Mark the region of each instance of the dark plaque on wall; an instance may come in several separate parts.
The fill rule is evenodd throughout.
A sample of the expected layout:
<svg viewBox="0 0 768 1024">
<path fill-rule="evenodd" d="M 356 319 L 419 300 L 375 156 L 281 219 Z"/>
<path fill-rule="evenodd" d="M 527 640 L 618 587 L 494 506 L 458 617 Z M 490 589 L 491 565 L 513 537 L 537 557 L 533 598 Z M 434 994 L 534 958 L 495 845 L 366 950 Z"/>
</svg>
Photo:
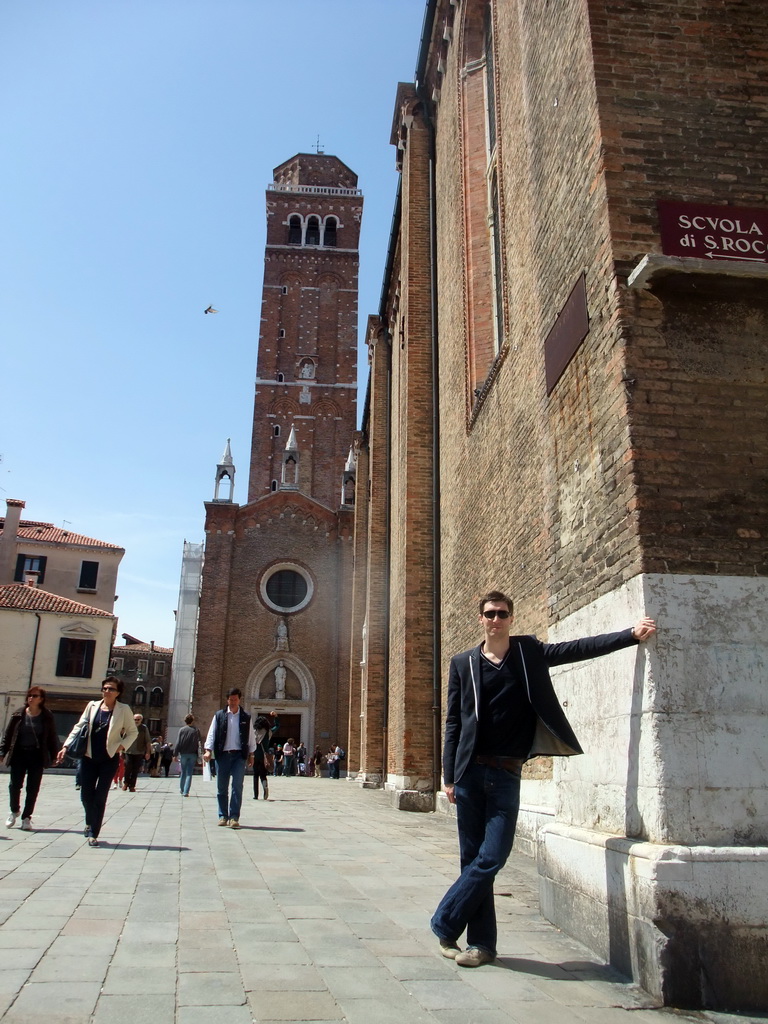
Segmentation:
<svg viewBox="0 0 768 1024">
<path fill-rule="evenodd" d="M 663 254 L 681 257 L 707 258 L 713 260 L 731 260 L 768 262 L 768 209 L 756 209 L 659 200 L 657 205 Z"/>
<path fill-rule="evenodd" d="M 547 396 L 550 395 L 568 364 L 589 332 L 589 323 L 586 290 L 585 276 L 582 272 L 545 340 L 544 345 Z"/>
</svg>

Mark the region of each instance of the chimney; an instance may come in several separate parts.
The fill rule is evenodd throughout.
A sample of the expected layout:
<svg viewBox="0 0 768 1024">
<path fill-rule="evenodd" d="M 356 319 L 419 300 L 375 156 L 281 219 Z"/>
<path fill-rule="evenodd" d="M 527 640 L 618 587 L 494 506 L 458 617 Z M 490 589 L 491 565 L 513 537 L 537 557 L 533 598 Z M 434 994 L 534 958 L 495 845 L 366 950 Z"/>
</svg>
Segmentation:
<svg viewBox="0 0 768 1024">
<path fill-rule="evenodd" d="M 24 581 L 25 585 L 35 588 L 37 585 L 40 573 L 35 570 L 28 570 L 24 572 Z"/>
<path fill-rule="evenodd" d="M 0 584 L 13 582 L 16 560 L 16 545 L 21 513 L 25 506 L 25 502 L 17 499 L 6 499 L 7 510 L 3 527 L 0 537 Z"/>
</svg>

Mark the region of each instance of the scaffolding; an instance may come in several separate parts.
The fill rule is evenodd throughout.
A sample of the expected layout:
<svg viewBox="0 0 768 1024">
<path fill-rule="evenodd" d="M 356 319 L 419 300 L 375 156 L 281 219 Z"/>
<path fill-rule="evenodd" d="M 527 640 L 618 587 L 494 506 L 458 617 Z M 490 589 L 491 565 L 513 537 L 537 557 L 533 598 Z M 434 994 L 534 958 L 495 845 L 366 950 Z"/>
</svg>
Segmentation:
<svg viewBox="0 0 768 1024">
<path fill-rule="evenodd" d="M 176 617 L 167 731 L 167 741 L 175 744 L 179 729 L 183 726 L 185 717 L 191 710 L 194 687 L 194 676 L 201 583 L 204 552 L 204 543 L 196 544 L 184 540 L 179 596 Z"/>
</svg>

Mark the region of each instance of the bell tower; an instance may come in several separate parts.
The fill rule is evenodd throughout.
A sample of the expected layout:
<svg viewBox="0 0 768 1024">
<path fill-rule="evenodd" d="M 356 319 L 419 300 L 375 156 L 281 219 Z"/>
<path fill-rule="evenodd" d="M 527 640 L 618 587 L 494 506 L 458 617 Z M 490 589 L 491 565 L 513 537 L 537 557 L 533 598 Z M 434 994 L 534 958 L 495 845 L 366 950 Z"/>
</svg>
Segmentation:
<svg viewBox="0 0 768 1024">
<path fill-rule="evenodd" d="M 356 426 L 358 247 L 363 202 L 355 174 L 335 156 L 301 153 L 277 167 L 266 193 L 267 230 L 247 502 L 239 505 L 233 495 L 235 468 L 229 443 L 217 466 L 214 498 L 205 503 L 205 548 L 200 593 L 194 689 L 195 712 L 205 724 L 224 701 L 228 686 L 240 686 L 248 712 L 276 711 L 281 722 L 275 739 L 303 739 L 308 746 L 346 741 L 349 713 L 350 646 L 349 631 L 353 563 L 354 467 L 349 457 Z"/>
<path fill-rule="evenodd" d="M 356 176 L 339 158 L 321 153 L 300 153 L 274 169 L 274 179 L 266 191 L 267 230 L 248 498 L 251 503 L 281 487 L 286 446 L 292 431 L 299 440 L 301 460 L 297 467 L 296 489 L 333 510 L 339 507 L 338 482 L 342 476 L 356 422 L 358 246 L 363 203 Z"/>
</svg>

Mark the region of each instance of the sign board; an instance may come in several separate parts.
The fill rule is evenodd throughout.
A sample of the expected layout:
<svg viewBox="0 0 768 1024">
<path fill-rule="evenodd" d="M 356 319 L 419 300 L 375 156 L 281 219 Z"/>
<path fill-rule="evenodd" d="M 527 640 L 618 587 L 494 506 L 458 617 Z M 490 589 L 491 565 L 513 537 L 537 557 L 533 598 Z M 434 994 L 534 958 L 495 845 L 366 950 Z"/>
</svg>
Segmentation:
<svg viewBox="0 0 768 1024">
<path fill-rule="evenodd" d="M 589 320 L 585 276 L 583 272 L 577 281 L 544 342 L 546 389 L 549 396 L 589 331 Z"/>
<path fill-rule="evenodd" d="M 665 255 L 723 260 L 740 260 L 768 262 L 768 210 L 667 201 L 658 201 L 662 251 Z"/>
</svg>

